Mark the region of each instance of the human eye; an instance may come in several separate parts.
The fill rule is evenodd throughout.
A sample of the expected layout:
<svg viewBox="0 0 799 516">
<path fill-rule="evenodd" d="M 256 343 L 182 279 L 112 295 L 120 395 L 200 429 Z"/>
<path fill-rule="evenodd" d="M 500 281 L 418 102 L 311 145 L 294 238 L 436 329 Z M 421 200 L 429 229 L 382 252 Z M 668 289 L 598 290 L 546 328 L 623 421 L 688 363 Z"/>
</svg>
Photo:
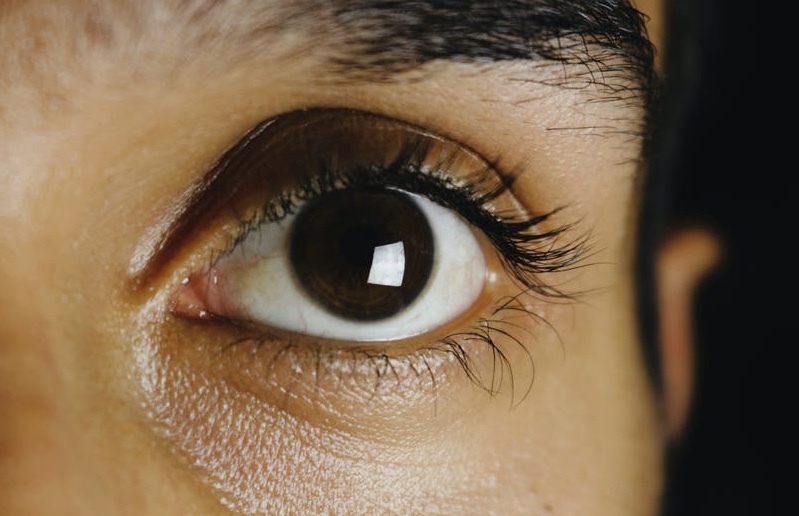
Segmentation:
<svg viewBox="0 0 799 516">
<path fill-rule="evenodd" d="M 447 322 L 469 308 L 480 294 L 487 279 L 486 266 L 480 245 L 464 221 L 452 212 L 418 194 L 392 187 L 343 185 L 323 184 L 319 193 L 295 206 L 290 194 L 272 201 L 266 211 L 273 214 L 278 203 L 280 216 L 271 215 L 246 232 L 234 247 L 215 260 L 213 265 L 185 282 L 175 299 L 174 312 L 201 318 L 226 318 L 255 323 L 312 337 L 360 342 L 397 340 L 422 334 Z"/>
<path fill-rule="evenodd" d="M 402 368 L 423 372 L 436 385 L 437 363 L 452 362 L 471 380 L 492 393 L 501 388 L 497 376 L 513 378 L 507 345 L 525 349 L 519 317 L 529 317 L 531 302 L 553 302 L 570 297 L 549 277 L 578 265 L 585 249 L 585 238 L 564 236 L 570 227 L 552 221 L 555 209 L 536 213 L 521 204 L 512 191 L 515 172 L 504 172 L 466 146 L 406 122 L 366 112 L 341 109 L 311 109 L 282 114 L 257 125 L 217 162 L 204 193 L 191 201 L 196 219 L 184 234 L 199 235 L 194 254 L 206 258 L 190 260 L 168 301 L 173 318 L 230 335 L 231 348 L 253 347 L 252 360 L 265 360 L 270 366 L 259 374 L 273 387 L 279 382 L 302 383 L 301 372 L 313 370 L 313 383 L 328 370 L 358 377 L 357 383 L 372 383 L 387 371 Z M 487 354 L 492 364 L 485 371 L 477 357 Z"/>
</svg>

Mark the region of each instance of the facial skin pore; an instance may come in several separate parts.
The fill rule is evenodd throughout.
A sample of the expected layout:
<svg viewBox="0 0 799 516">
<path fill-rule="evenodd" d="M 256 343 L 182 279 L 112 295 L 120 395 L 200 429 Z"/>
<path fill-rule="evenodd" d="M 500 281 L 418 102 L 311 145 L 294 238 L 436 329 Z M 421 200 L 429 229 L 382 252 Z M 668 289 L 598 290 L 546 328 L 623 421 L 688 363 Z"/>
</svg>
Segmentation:
<svg viewBox="0 0 799 516">
<path fill-rule="evenodd" d="M 0 353 L 0 514 L 21 514 L 460 514 L 655 515 L 661 491 L 665 430 L 643 361 L 634 308 L 633 256 L 637 191 L 653 63 L 638 19 L 625 3 L 543 1 L 473 2 L 471 17 L 447 7 L 448 2 L 126 1 L 44 1 L 0 1 L 0 65 Z M 425 375 L 396 372 L 376 383 L 361 378 L 375 367 L 321 360 L 322 372 L 297 371 L 296 362 L 272 360 L 255 345 L 230 346 L 231 327 L 173 317 L 169 303 L 186 278 L 207 266 L 210 255 L 236 221 L 236 209 L 221 209 L 179 240 L 164 238 L 209 170 L 252 126 L 279 115 L 309 108 L 348 108 L 401 121 L 474 151 L 496 169 L 514 174 L 511 205 L 530 213 L 554 213 L 546 228 L 564 227 L 563 240 L 587 238 L 588 250 L 576 267 L 540 278 L 572 296 L 561 300 L 523 294 L 494 257 L 497 278 L 487 287 L 485 305 L 449 325 L 467 327 L 501 298 L 518 295 L 525 314 L 513 320 L 522 344 L 498 335 L 508 367 L 496 368 L 496 356 L 485 346 L 468 350 L 484 378 L 513 371 L 489 390 L 466 376 L 452 357 L 427 363 Z M 388 348 L 385 366 L 397 368 L 420 340 Z"/>
</svg>

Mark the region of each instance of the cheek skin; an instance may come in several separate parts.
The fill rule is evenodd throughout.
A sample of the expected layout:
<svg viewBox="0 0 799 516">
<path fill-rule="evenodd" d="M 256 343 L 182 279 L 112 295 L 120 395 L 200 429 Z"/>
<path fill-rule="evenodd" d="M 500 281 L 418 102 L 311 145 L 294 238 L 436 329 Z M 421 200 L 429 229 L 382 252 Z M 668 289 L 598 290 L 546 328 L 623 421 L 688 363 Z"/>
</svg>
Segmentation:
<svg viewBox="0 0 799 516">
<path fill-rule="evenodd" d="M 88 270 L 93 266 L 82 256 L 73 255 L 72 241 L 62 236 L 77 234 L 87 222 L 71 215 L 70 205 L 51 191 L 40 192 L 41 205 L 20 207 L 20 217 L 40 223 L 12 225 L 7 235 L 14 235 L 13 246 L 0 238 L 2 253 L 0 307 L 0 387 L 0 514 L 57 514 L 67 516 L 122 515 L 200 513 L 219 504 L 196 486 L 154 445 L 134 416 L 139 410 L 125 388 L 124 374 L 118 359 L 125 342 L 108 336 L 108 331 L 120 327 L 110 321 L 103 282 Z"/>
<path fill-rule="evenodd" d="M 653 514 L 660 484 L 658 440 L 645 377 L 624 356 L 636 356 L 631 321 L 620 312 L 599 309 L 585 314 L 570 306 L 561 311 L 542 304 L 540 314 L 560 330 L 561 343 L 552 332 L 528 321 L 536 382 L 523 401 L 506 388 L 493 399 L 466 381 L 439 386 L 435 398 L 403 396 L 396 391 L 419 389 L 419 385 L 391 384 L 392 391 L 371 390 L 372 398 L 345 401 L 351 394 L 343 379 L 337 391 L 331 393 L 323 382 L 303 394 L 303 386 L 278 378 L 269 393 L 242 388 L 241 380 L 260 356 L 245 348 L 245 360 L 209 353 L 208 328 L 190 336 L 148 331 L 147 327 L 162 328 L 164 300 L 156 299 L 152 310 L 143 314 L 133 335 L 135 371 L 152 427 L 202 480 L 218 492 L 224 506 L 241 513 L 367 513 L 382 512 L 440 514 L 562 514 Z M 624 306 L 618 291 L 593 298 L 597 305 Z M 509 352 L 516 375 L 523 375 L 524 356 Z"/>
<path fill-rule="evenodd" d="M 555 308 L 545 302 L 533 307 L 554 329 L 527 319 L 525 323 L 534 372 L 533 387 L 520 404 L 504 390 L 493 399 L 463 379 L 442 384 L 436 403 L 401 392 L 387 396 L 391 403 L 357 401 L 342 408 L 334 390 L 326 398 L 333 408 L 313 409 L 307 399 L 290 397 L 301 390 L 284 385 L 286 400 L 260 397 L 233 380 L 236 370 L 222 374 L 195 334 L 177 335 L 164 322 L 166 301 L 153 289 L 140 293 L 156 307 L 144 311 L 123 302 L 127 268 L 136 242 L 157 217 L 158 209 L 185 186 L 186 175 L 214 157 L 225 143 L 206 137 L 218 129 L 233 134 L 251 121 L 225 119 L 215 127 L 198 113 L 174 112 L 173 125 L 148 126 L 144 106 L 114 112 L 127 121 L 125 127 L 95 127 L 96 140 L 73 128 L 70 143 L 45 166 L 31 165 L 15 187 L 14 208 L 2 212 L 9 231 L 1 235 L 0 294 L 0 417 L 2 448 L 20 454 L 10 462 L 0 459 L 0 486 L 21 486 L 16 499 L 0 497 L 0 513 L 9 513 L 1 503 L 32 507 L 42 499 L 64 500 L 60 514 L 189 514 L 367 512 L 474 514 L 653 515 L 659 488 L 661 438 L 634 331 L 625 208 L 630 203 L 629 172 L 589 166 L 601 152 L 559 150 L 560 165 L 541 157 L 534 180 L 519 185 L 525 197 L 540 189 L 561 192 L 563 199 L 579 199 L 579 208 L 595 219 L 596 263 L 572 279 L 577 289 L 602 287 L 580 302 Z M 182 147 L 166 152 L 158 146 L 182 129 Z M 246 113 L 271 112 L 269 106 L 230 106 L 224 108 Z M 81 118 L 85 129 L 104 117 L 88 109 Z M 147 169 L 159 180 L 131 180 Z M 572 169 L 580 171 L 579 182 L 562 179 Z M 524 369 L 525 354 L 510 357 Z M 199 98 L 196 106 L 219 105 Z M 201 151 L 188 142 L 209 143 Z M 552 140 L 540 144 L 542 149 L 559 144 Z M 17 150 L 11 162 L 24 163 Z M 455 132 L 470 133 L 465 123 Z M 392 101 L 405 106 L 402 95 Z M 533 373 L 516 369 L 523 378 Z"/>
<path fill-rule="evenodd" d="M 615 358 L 569 352 L 565 363 L 554 339 L 540 339 L 550 351 L 535 354 L 538 373 L 532 389 L 523 402 L 513 408 L 506 391 L 492 399 L 466 383 L 457 386 L 459 397 L 443 388 L 437 398 L 442 408 L 435 412 L 428 402 L 395 399 L 399 421 L 377 416 L 370 425 L 353 428 L 341 412 L 357 410 L 334 398 L 334 408 L 327 407 L 328 419 L 320 418 L 312 401 L 260 399 L 212 373 L 213 367 L 201 362 L 206 357 L 168 348 L 174 340 L 167 335 L 154 334 L 138 340 L 135 349 L 136 368 L 152 427 L 202 480 L 218 492 L 223 505 L 241 513 L 371 513 L 387 511 L 400 514 L 528 514 L 619 514 L 651 514 L 660 485 L 656 432 L 646 408 L 646 378 L 628 372 L 630 364 L 618 364 Z M 611 342 L 593 342 L 583 334 L 583 345 L 619 345 Z M 618 329 L 619 319 L 606 322 Z"/>
<path fill-rule="evenodd" d="M 158 350 L 155 356 L 138 356 L 143 363 L 142 371 L 150 374 L 144 380 L 152 420 L 162 428 L 162 436 L 175 447 L 179 456 L 186 457 L 207 483 L 219 493 L 223 504 L 232 510 L 247 514 L 346 513 L 367 514 L 388 510 L 399 513 L 418 513 L 420 504 L 435 508 L 437 495 L 442 488 L 432 480 L 442 471 L 440 467 L 446 447 L 430 444 L 415 447 L 415 452 L 408 452 L 405 447 L 370 442 L 332 428 L 320 428 L 237 390 L 220 380 L 201 374 L 192 374 L 193 366 L 176 362 L 166 363 L 164 354 Z M 159 390 L 158 385 L 168 385 L 168 389 Z M 417 453 L 423 449 L 424 461 Z M 145 345 L 142 354 L 149 353 Z M 436 455 L 440 460 L 429 461 Z"/>
</svg>

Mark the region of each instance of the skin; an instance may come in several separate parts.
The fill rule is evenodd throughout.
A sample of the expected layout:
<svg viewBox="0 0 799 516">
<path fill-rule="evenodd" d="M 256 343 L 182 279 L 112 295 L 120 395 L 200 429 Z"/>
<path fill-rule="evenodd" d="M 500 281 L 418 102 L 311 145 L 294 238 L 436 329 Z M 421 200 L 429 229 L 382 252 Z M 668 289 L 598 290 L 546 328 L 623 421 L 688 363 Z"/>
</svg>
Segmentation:
<svg viewBox="0 0 799 516">
<path fill-rule="evenodd" d="M 656 515 L 663 485 L 663 451 L 670 437 L 678 435 L 690 398 L 690 292 L 715 253 L 706 237 L 672 239 L 657 269 L 673 288 L 664 290 L 663 361 L 667 369 L 665 401 L 657 398 L 644 369 L 634 311 L 635 176 L 639 173 L 640 138 L 630 138 L 644 115 L 636 105 L 603 100 L 602 88 L 564 88 L 544 84 L 564 72 L 549 67 L 496 62 L 477 74 L 472 63 L 429 63 L 414 81 L 327 83 L 317 78 L 315 57 L 297 58 L 298 42 L 278 37 L 266 57 L 246 57 L 221 70 L 213 52 L 177 67 L 180 41 L 166 33 L 139 48 L 138 61 L 93 51 L 82 60 L 59 59 L 61 37 L 47 3 L 10 4 L 0 23 L 38 33 L 30 48 L 4 47 L 6 63 L 27 51 L 37 56 L 3 79 L 0 95 L 0 225 L 0 513 L 5 515 L 284 514 L 352 513 Z M 545 211 L 568 204 L 558 223 L 576 223 L 567 238 L 590 232 L 593 251 L 587 267 L 551 278 L 582 293 L 575 302 L 525 301 L 539 317 L 523 318 L 527 354 L 508 344 L 514 377 L 491 396 L 468 380 L 452 361 L 432 366 L 440 378 L 434 390 L 425 379 L 401 374 L 372 391 L 348 377 L 327 375 L 313 387 L 304 376 L 265 375 L 251 346 L 223 353 L 224 330 L 170 317 L 168 305 L 181 280 L 204 263 L 207 239 L 199 237 L 185 244 L 141 286 L 133 289 L 129 270 L 162 221 L 175 211 L 179 198 L 223 152 L 254 124 L 273 115 L 310 106 L 349 107 L 402 119 L 498 159 L 498 168 L 524 167 L 513 193 L 522 205 Z M 477 349 L 478 370 L 490 374 L 490 353 Z M 501 274 L 491 294 L 513 292 L 509 279 Z M 43 82 L 41 70 L 58 69 L 53 81 Z M 644 2 L 638 7 L 656 15 L 657 3 Z M 620 130 L 604 133 L 594 128 L 610 125 Z M 100 26 L 92 34 L 101 41 L 106 36 Z"/>
</svg>

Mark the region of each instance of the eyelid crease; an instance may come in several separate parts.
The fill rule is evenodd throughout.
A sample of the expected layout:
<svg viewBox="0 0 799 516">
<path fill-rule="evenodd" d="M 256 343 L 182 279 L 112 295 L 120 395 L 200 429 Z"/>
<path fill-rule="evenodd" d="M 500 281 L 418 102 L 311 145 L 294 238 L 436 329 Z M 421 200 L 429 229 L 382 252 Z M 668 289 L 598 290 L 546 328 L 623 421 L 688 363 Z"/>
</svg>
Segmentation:
<svg viewBox="0 0 799 516">
<path fill-rule="evenodd" d="M 232 195 L 235 190 L 235 181 L 226 180 L 225 172 L 238 155 L 243 152 L 277 120 L 269 119 L 259 124 L 250 130 L 222 155 L 202 177 L 181 194 L 171 205 L 171 209 L 158 220 L 138 243 L 128 267 L 128 275 L 134 290 L 139 290 L 147 281 L 154 271 L 169 258 L 169 249 L 186 238 L 196 218 L 210 208 L 211 204 L 219 205 L 220 201 L 214 202 L 227 190 Z"/>
</svg>

